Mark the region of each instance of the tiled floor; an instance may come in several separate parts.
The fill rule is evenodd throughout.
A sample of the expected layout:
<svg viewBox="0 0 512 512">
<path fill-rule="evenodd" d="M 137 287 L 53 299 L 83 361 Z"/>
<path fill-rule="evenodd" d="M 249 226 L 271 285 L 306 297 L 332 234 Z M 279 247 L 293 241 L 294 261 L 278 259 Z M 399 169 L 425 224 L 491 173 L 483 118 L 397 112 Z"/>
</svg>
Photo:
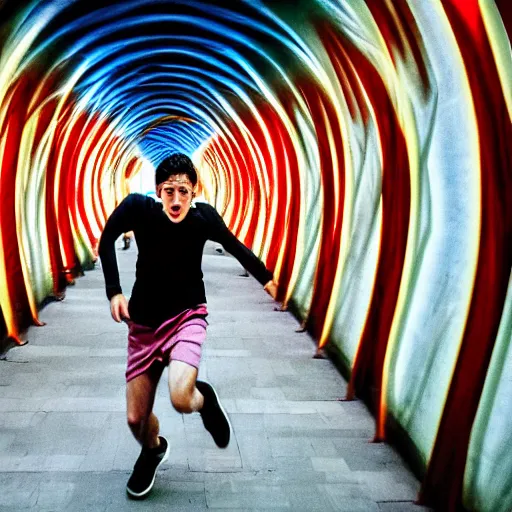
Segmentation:
<svg viewBox="0 0 512 512">
<path fill-rule="evenodd" d="M 306 333 L 296 333 L 299 324 L 290 314 L 274 311 L 274 304 L 253 278 L 242 277 L 241 266 L 230 255 L 220 255 L 208 244 L 204 258 L 204 273 L 209 305 L 209 332 L 200 375 L 214 383 L 232 422 L 234 434 L 227 450 L 218 449 L 203 427 L 199 415 L 181 416 L 170 407 L 166 382 L 161 382 L 155 407 L 164 434 L 170 439 L 171 457 L 159 472 L 152 495 L 144 502 L 132 502 L 126 498 L 125 485 L 139 450 L 125 423 L 125 361 L 126 327 L 111 320 L 100 268 L 89 273 L 68 290 L 65 301 L 48 305 L 40 314 L 46 326 L 28 330 L 29 345 L 12 349 L 0 366 L 0 510 L 74 511 L 185 510 L 192 511 L 213 510 L 366 511 L 424 511 L 413 503 L 420 485 L 390 446 L 370 443 L 375 422 L 360 402 L 339 402 L 347 385 L 330 361 L 312 358 L 315 346 Z M 136 248 L 118 252 L 125 291 L 131 289 Z"/>
</svg>

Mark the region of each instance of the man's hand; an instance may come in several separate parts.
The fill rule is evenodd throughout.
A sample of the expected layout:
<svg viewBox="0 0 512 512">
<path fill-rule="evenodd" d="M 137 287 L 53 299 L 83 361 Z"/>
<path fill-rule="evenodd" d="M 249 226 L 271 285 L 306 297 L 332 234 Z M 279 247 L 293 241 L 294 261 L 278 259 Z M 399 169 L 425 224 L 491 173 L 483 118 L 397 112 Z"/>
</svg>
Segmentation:
<svg viewBox="0 0 512 512">
<path fill-rule="evenodd" d="M 119 323 L 125 320 L 130 320 L 128 309 L 128 303 L 126 299 L 123 294 L 117 294 L 111 298 L 110 303 L 111 314 L 114 320 Z"/>
<path fill-rule="evenodd" d="M 276 284 L 272 279 L 265 284 L 264 289 L 274 300 L 276 300 L 277 294 L 277 286 Z"/>
</svg>

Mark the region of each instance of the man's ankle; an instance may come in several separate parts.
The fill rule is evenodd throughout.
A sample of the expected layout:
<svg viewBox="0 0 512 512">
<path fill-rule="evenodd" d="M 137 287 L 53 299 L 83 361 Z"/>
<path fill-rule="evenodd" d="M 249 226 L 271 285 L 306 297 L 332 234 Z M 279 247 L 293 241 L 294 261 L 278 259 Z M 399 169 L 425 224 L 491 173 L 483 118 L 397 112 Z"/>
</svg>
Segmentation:
<svg viewBox="0 0 512 512">
<path fill-rule="evenodd" d="M 200 411 L 208 407 L 208 405 L 211 405 L 211 401 L 209 399 L 209 392 L 211 388 L 207 383 L 198 380 L 197 382 L 196 380 L 196 387 L 203 397 L 203 403 L 200 409 L 198 410 Z"/>
<path fill-rule="evenodd" d="M 155 440 L 150 443 L 144 444 L 143 447 L 145 450 L 154 451 L 159 449 L 161 445 L 161 442 L 159 436 L 157 436 L 156 440 Z"/>
</svg>

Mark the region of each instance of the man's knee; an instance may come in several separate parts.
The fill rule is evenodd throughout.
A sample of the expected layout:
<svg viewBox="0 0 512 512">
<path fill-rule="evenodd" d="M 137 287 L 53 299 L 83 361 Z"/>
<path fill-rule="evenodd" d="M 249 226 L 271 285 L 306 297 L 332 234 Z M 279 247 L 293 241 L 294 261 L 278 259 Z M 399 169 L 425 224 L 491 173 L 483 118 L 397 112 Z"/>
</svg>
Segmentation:
<svg viewBox="0 0 512 512">
<path fill-rule="evenodd" d="M 173 406 L 178 412 L 183 413 L 188 413 L 193 412 L 192 402 L 193 396 L 193 391 L 186 388 L 178 388 L 171 391 L 171 401 Z"/>
<path fill-rule="evenodd" d="M 138 433 L 142 432 L 147 421 L 147 418 L 142 414 L 137 411 L 128 411 L 127 418 L 127 422 L 129 427 L 134 433 Z"/>
</svg>

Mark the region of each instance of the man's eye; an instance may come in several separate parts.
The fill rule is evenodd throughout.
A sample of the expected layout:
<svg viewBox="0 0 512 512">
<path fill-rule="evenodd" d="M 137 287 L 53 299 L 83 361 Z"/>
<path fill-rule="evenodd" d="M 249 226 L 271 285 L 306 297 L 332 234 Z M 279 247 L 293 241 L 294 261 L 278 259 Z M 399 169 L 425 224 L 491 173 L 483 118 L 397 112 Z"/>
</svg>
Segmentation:
<svg viewBox="0 0 512 512">
<path fill-rule="evenodd" d="M 174 192 L 174 190 L 172 189 L 164 189 L 165 193 L 169 196 L 172 196 Z"/>
<path fill-rule="evenodd" d="M 180 191 L 181 195 L 186 196 L 184 195 L 188 195 L 188 189 L 184 188 L 180 189 Z"/>
</svg>

